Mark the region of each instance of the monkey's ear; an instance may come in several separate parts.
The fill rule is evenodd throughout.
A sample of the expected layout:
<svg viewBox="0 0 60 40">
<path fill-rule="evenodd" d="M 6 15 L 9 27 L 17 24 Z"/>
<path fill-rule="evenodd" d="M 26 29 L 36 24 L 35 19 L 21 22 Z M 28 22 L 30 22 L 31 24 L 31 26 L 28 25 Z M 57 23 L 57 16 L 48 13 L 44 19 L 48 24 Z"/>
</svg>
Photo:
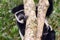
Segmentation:
<svg viewBox="0 0 60 40">
<path fill-rule="evenodd" d="M 23 4 L 16 7 L 13 8 L 11 12 L 14 13 L 18 12 L 19 11 L 24 9 L 24 5 Z"/>
</svg>

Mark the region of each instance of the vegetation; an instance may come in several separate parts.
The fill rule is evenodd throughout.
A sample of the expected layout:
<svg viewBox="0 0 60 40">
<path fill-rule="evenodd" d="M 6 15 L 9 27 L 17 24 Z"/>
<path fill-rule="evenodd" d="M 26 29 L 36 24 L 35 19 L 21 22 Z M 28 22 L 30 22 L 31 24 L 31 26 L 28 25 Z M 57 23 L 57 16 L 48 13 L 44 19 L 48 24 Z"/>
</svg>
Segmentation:
<svg viewBox="0 0 60 40">
<path fill-rule="evenodd" d="M 14 16 L 10 11 L 11 11 L 11 9 L 20 4 L 22 4 L 22 1 L 20 0 L 0 0 L 0 40 L 21 40 L 19 35 L 18 28 L 16 24 L 16 20 Z M 54 8 L 53 12 L 49 18 L 48 19 L 49 23 L 53 28 L 56 32 L 56 40 L 60 40 L 60 33 L 59 35 L 60 31 L 60 0 L 55 0 L 53 1 L 54 3 Z M 36 1 L 37 0 L 35 0 L 35 1 Z"/>
</svg>

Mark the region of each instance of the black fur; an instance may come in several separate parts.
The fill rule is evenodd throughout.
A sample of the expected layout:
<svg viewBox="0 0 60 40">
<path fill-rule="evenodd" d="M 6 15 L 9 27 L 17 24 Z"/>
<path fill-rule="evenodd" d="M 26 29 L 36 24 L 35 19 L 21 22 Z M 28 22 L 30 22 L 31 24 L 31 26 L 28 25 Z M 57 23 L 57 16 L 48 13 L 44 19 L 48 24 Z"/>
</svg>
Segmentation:
<svg viewBox="0 0 60 40">
<path fill-rule="evenodd" d="M 23 36 L 25 35 L 25 32 L 26 22 L 25 22 L 22 24 L 17 21 L 17 26 L 18 24 L 19 29 Z"/>
<path fill-rule="evenodd" d="M 24 9 L 24 5 L 20 5 L 12 9 L 12 13 L 14 13 L 20 10 L 23 10 Z"/>
<path fill-rule="evenodd" d="M 46 24 L 44 24 L 43 32 L 42 39 L 43 40 L 55 40 L 55 32 L 56 31 L 52 30 L 51 29 L 48 25 L 48 28 Z"/>
<path fill-rule="evenodd" d="M 48 18 L 51 14 L 53 10 L 53 0 L 48 0 L 49 2 L 49 7 L 47 11 L 46 15 Z"/>
</svg>

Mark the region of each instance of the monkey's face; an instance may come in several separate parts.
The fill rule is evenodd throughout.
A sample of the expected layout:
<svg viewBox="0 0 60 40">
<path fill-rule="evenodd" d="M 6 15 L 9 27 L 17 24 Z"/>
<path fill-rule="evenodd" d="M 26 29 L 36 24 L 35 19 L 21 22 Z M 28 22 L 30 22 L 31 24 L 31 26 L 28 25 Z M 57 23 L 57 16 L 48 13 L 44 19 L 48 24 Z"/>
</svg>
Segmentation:
<svg viewBox="0 0 60 40">
<path fill-rule="evenodd" d="M 23 10 L 21 10 L 17 12 L 16 11 L 15 16 L 16 20 L 20 23 L 24 23 L 25 19 L 25 16 Z"/>
</svg>

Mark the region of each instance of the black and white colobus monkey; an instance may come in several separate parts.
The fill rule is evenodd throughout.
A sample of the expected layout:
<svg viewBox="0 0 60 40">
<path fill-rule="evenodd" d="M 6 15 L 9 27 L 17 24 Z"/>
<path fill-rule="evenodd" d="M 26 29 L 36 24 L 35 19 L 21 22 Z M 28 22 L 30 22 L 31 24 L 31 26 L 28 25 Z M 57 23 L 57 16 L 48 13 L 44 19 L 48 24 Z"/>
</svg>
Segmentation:
<svg viewBox="0 0 60 40">
<path fill-rule="evenodd" d="M 27 16 L 25 16 L 24 9 L 24 5 L 22 5 L 24 4 L 20 5 L 12 9 L 12 13 L 14 13 L 17 20 L 17 24 L 19 28 L 19 32 L 22 39 L 23 40 L 24 34 L 25 36 L 25 32 L 26 22 Z M 44 28 L 43 29 L 42 40 L 55 40 L 55 32 L 52 28 L 48 23 L 46 19 L 45 18 Z M 53 5 L 53 0 L 49 0 L 50 5 L 47 11 L 46 16 L 46 17 L 50 17 L 48 16 L 52 13 Z M 36 12 L 37 14 L 37 9 Z"/>
</svg>

